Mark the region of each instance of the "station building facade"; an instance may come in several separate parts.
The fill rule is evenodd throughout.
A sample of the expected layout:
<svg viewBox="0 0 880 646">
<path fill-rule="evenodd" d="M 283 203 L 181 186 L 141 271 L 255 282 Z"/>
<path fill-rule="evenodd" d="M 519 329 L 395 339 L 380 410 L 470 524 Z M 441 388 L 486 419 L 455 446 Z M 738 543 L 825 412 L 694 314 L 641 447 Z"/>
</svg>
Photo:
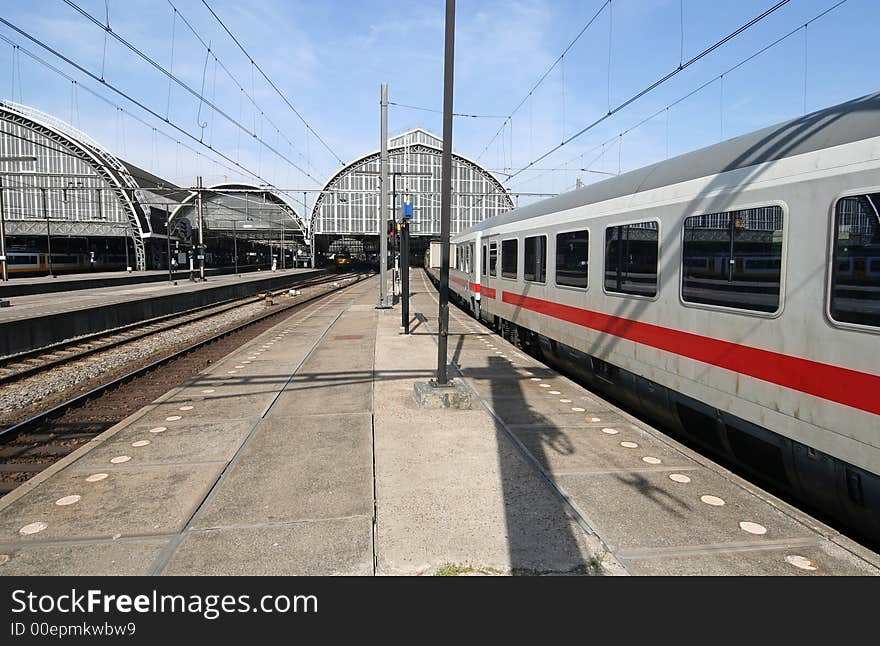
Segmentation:
<svg viewBox="0 0 880 646">
<path fill-rule="evenodd" d="M 345 166 L 331 177 L 314 203 L 311 213 L 311 225 L 319 258 L 345 251 L 366 260 L 374 260 L 378 251 L 380 231 L 388 232 L 389 223 L 380 223 L 379 206 L 380 151 L 374 151 Z M 388 218 L 398 219 L 403 202 L 413 204 L 413 218 L 410 225 L 413 252 L 417 254 L 426 248 L 430 240 L 438 238 L 440 233 L 440 212 L 442 139 L 425 130 L 415 129 L 389 138 L 389 191 Z M 511 197 L 500 183 L 489 171 L 463 156 L 453 153 L 452 160 L 451 234 L 456 234 L 485 219 L 514 208 Z"/>
<path fill-rule="evenodd" d="M 167 269 L 170 263 L 182 269 L 197 252 L 194 248 L 199 238 L 196 192 L 180 187 L 114 155 L 87 134 L 64 121 L 28 106 L 4 100 L 0 105 L 0 226 L 4 235 L 9 276 L 115 270 Z M 237 267 L 242 270 L 269 268 L 274 260 L 277 266 L 297 266 L 311 255 L 304 245 L 306 224 L 291 202 L 270 189 L 244 184 L 221 184 L 201 192 L 207 267 Z"/>
<path fill-rule="evenodd" d="M 0 169 L 2 222 L 10 275 L 29 272 L 35 262 L 47 264 L 49 250 L 56 271 L 80 271 L 92 269 L 119 269 L 129 266 L 136 270 L 165 267 L 165 224 L 171 209 L 187 192 L 115 156 L 85 133 L 57 118 L 28 106 L 6 101 L 0 103 Z"/>
</svg>

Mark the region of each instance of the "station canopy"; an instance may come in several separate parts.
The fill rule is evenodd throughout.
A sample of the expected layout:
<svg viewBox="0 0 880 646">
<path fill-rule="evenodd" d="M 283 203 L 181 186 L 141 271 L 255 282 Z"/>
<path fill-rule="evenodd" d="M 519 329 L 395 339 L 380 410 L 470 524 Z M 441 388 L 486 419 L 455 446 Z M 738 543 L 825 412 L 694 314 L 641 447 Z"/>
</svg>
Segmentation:
<svg viewBox="0 0 880 646">
<path fill-rule="evenodd" d="M 285 197 L 268 187 L 237 183 L 223 183 L 206 188 L 203 192 L 203 216 L 206 235 L 235 235 L 246 238 L 276 239 L 283 235 L 294 237 L 304 237 L 305 229 L 298 213 Z M 198 228 L 197 194 L 193 191 L 171 215 L 171 230 L 187 238 Z"/>
<path fill-rule="evenodd" d="M 398 219 L 404 200 L 414 205 L 410 229 L 412 235 L 435 236 L 440 234 L 440 210 L 442 139 L 420 128 L 389 138 L 389 190 L 388 219 Z M 378 235 L 380 230 L 379 201 L 380 152 L 375 151 L 347 165 L 331 177 L 320 194 L 311 212 L 312 232 L 321 235 Z M 453 153 L 452 170 L 451 233 L 456 234 L 483 220 L 514 208 L 514 203 L 502 185 L 489 171 L 463 156 Z"/>
</svg>

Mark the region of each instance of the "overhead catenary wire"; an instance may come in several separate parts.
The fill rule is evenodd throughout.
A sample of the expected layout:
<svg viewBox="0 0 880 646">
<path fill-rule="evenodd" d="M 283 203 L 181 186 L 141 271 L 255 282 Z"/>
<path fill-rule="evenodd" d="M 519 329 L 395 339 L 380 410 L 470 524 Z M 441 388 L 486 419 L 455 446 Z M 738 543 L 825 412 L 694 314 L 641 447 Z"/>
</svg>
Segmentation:
<svg viewBox="0 0 880 646">
<path fill-rule="evenodd" d="M 318 179 L 261 138 L 256 132 L 251 130 L 228 114 L 189 85 L 162 65 L 113 30 L 107 30 L 108 34 L 163 74 L 167 76 L 197 99 L 202 100 L 218 114 L 222 116 L 233 125 L 243 130 L 255 140 L 317 183 L 319 183 Z M 107 29 L 102 23 L 72 0 L 63 0 L 66 3 L 101 29 Z M 101 82 L 107 83 L 102 77 Z"/>
<path fill-rule="evenodd" d="M 569 143 L 573 141 L 603 122 L 613 115 L 627 107 L 662 85 L 685 69 L 689 67 L 751 27 L 760 22 L 792 0 L 780 0 L 776 4 L 708 47 L 687 61 L 652 83 L 589 124 L 547 151 L 510 176 L 512 178 L 527 170 Z"/>
<path fill-rule="evenodd" d="M 626 129 L 563 163 L 562 166 L 566 166 L 611 143 L 620 135 L 624 136 L 646 124 L 661 114 L 665 112 L 666 116 L 666 157 L 669 158 L 669 113 L 670 109 L 680 104 L 711 85 L 723 77 L 728 75 L 765 53 L 827 15 L 846 3 L 849 0 L 838 0 L 835 4 L 825 9 L 803 24 L 789 31 L 768 44 L 760 48 L 728 68 L 699 85 Z M 553 168 L 546 169 L 536 168 L 529 168 L 534 171 L 544 171 L 539 174 L 517 183 L 518 187 L 532 182 L 557 169 Z M 598 157 L 604 156 L 604 150 Z M 597 158 L 587 164 L 588 167 Z"/>
<path fill-rule="evenodd" d="M 611 0 L 606 0 L 599 8 L 579 32 L 557 58 L 548 68 L 531 88 L 517 105 L 506 118 L 511 119 L 519 110 L 556 67 L 562 59 L 571 49 L 601 14 L 605 7 L 611 5 Z M 490 148 L 492 144 L 503 131 L 506 124 L 506 120 L 475 159 L 479 162 L 483 156 Z"/>
<path fill-rule="evenodd" d="M 408 109 L 439 114 L 443 114 L 442 110 L 405 104 L 397 102 L 389 101 L 387 105 Z M 472 118 L 501 119 L 507 119 L 508 115 L 489 115 L 453 112 L 453 117 Z"/>
<path fill-rule="evenodd" d="M 165 123 L 188 138 L 229 162 L 239 170 L 267 185 L 272 186 L 271 182 L 230 157 L 218 149 L 203 143 L 194 135 L 174 122 L 163 117 L 147 105 L 118 88 L 109 81 L 101 80 L 97 75 L 53 48 L 49 45 L 0 16 L 0 22 L 38 46 L 52 54 L 72 67 L 102 85 L 160 121 Z M 178 140 L 178 145 L 185 145 Z M 96 93 L 92 92 L 96 96 L 101 97 Z"/>
<path fill-rule="evenodd" d="M 277 86 L 265 73 L 230 30 L 223 21 L 205 0 L 201 0 L 215 19 L 256 69 L 290 109 L 301 120 L 305 126 L 325 148 L 341 165 L 345 165 L 345 163 L 314 129 Z"/>
<path fill-rule="evenodd" d="M 17 48 L 32 59 L 72 83 L 74 87 L 81 88 L 99 100 L 105 103 L 116 111 L 121 112 L 145 126 L 152 129 L 155 134 L 160 134 L 164 137 L 195 154 L 201 157 L 202 153 L 188 146 L 162 130 L 153 126 L 136 115 L 115 103 L 99 93 L 80 83 L 74 78 L 31 51 L 16 44 Z M 215 159 L 210 159 L 214 164 L 233 173 L 243 171 L 256 178 L 261 179 L 242 166 L 237 169 L 227 166 Z M 35 141 L 26 140 L 33 146 L 40 146 L 58 152 L 59 149 L 52 148 Z M 0 33 L 0 39 L 13 45 L 13 41 Z M 10 132 L 5 132 L 4 137 L 18 137 Z"/>
</svg>

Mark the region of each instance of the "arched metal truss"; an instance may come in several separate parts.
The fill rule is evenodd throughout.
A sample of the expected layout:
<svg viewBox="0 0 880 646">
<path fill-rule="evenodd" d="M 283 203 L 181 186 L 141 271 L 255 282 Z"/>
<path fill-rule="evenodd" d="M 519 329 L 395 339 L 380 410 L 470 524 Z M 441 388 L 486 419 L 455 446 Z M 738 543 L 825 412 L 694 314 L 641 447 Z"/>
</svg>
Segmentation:
<svg viewBox="0 0 880 646">
<path fill-rule="evenodd" d="M 378 192 L 359 191 L 359 195 L 366 195 L 368 203 L 363 205 L 365 209 L 375 210 L 375 215 L 364 215 L 361 220 L 370 219 L 369 230 L 365 228 L 345 231 L 338 230 L 329 232 L 320 229 L 318 221 L 322 208 L 327 206 L 335 194 L 345 195 L 350 189 L 339 185 L 348 178 L 359 173 L 372 175 L 378 168 L 381 155 L 380 151 L 375 151 L 356 160 L 339 170 L 329 179 L 318 196 L 310 214 L 309 231 L 313 233 L 330 233 L 340 235 L 351 233 L 379 234 L 378 199 Z M 492 202 L 491 215 L 515 208 L 513 200 L 501 183 L 487 170 L 475 162 L 458 154 L 452 153 L 454 175 L 462 168 L 472 171 L 476 176 L 486 181 L 491 190 L 484 195 L 470 194 L 479 203 Z M 406 156 L 424 154 L 436 156 L 438 160 L 442 155 L 442 148 L 424 142 L 439 139 L 423 130 L 416 129 L 391 138 L 392 142 L 405 141 L 409 138 L 414 138 L 419 143 L 406 143 L 388 148 L 389 160 L 392 166 L 404 157 L 404 171 L 415 171 L 424 170 L 407 163 Z M 440 175 L 438 162 L 436 174 L 429 179 L 437 183 L 436 200 L 439 204 L 439 183 Z M 404 180 L 398 180 L 397 191 L 401 196 L 406 193 Z M 456 189 L 454 176 L 453 193 L 466 193 Z M 421 178 L 417 178 L 409 183 L 417 182 Z M 374 169 L 364 173 L 367 168 Z"/>
<path fill-rule="evenodd" d="M 132 239 L 135 252 L 136 268 L 141 271 L 146 269 L 146 255 L 143 235 L 150 230 L 146 213 L 141 203 L 144 198 L 139 186 L 123 163 L 85 133 L 53 116 L 30 107 L 8 101 L 0 102 L 0 119 L 27 129 L 61 146 L 71 155 L 88 164 L 113 192 L 128 221 L 127 233 Z M 63 180 L 64 173 L 57 175 Z"/>
<path fill-rule="evenodd" d="M 242 183 L 221 183 L 206 187 L 203 191 L 203 199 L 205 203 L 214 202 L 220 202 L 222 207 L 230 214 L 226 221 L 237 220 L 243 220 L 248 217 L 250 200 L 251 196 L 259 196 L 273 207 L 273 210 L 290 219 L 305 237 L 307 230 L 301 217 L 287 200 L 279 193 L 265 186 Z M 181 218 L 188 219 L 191 215 L 195 218 L 197 191 L 191 191 L 189 195 L 175 208 L 170 217 L 172 228 L 175 221 L 179 222 Z M 260 224 L 254 224 L 258 229 Z"/>
</svg>

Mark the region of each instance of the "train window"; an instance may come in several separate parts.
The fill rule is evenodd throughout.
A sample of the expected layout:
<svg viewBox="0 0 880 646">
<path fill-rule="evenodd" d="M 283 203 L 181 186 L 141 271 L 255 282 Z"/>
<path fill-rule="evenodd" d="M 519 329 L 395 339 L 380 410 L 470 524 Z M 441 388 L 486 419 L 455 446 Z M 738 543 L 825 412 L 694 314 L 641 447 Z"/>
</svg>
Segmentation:
<svg viewBox="0 0 880 646">
<path fill-rule="evenodd" d="M 38 257 L 35 255 L 27 255 L 9 254 L 7 257 L 9 265 L 34 265 L 38 264 Z"/>
<path fill-rule="evenodd" d="M 836 205 L 835 214 L 833 273 L 831 281 L 831 294 L 830 311 L 832 319 L 842 322 L 873 326 L 880 326 L 880 193 L 841 198 Z"/>
<path fill-rule="evenodd" d="M 493 277 L 497 276 L 497 262 L 498 250 L 496 242 L 491 242 L 489 246 L 489 275 Z"/>
<path fill-rule="evenodd" d="M 481 264 L 481 275 L 483 276 L 487 275 L 487 255 L 488 257 L 487 249 L 487 245 L 483 245 L 482 251 Z"/>
<path fill-rule="evenodd" d="M 528 281 L 541 282 L 546 282 L 546 276 L 547 237 L 543 235 L 525 238 L 524 245 L 524 279 Z"/>
<path fill-rule="evenodd" d="M 589 234 L 587 230 L 556 234 L 556 285 L 586 288 L 588 279 L 588 266 Z"/>
<path fill-rule="evenodd" d="M 64 264 L 77 264 L 78 260 L 75 256 L 65 255 L 54 255 L 50 256 L 53 263 Z"/>
<path fill-rule="evenodd" d="M 606 228 L 605 257 L 605 290 L 612 292 L 652 297 L 657 294 L 658 282 L 659 227 L 657 222 L 642 222 Z"/>
<path fill-rule="evenodd" d="M 518 240 L 513 239 L 502 241 L 501 268 L 501 274 L 503 278 L 516 279 L 518 272 Z"/>
<path fill-rule="evenodd" d="M 783 211 L 779 205 L 689 217 L 685 218 L 682 259 L 682 299 L 687 302 L 722 306 L 764 312 L 775 312 L 779 307 L 780 299 L 783 220 Z"/>
</svg>

